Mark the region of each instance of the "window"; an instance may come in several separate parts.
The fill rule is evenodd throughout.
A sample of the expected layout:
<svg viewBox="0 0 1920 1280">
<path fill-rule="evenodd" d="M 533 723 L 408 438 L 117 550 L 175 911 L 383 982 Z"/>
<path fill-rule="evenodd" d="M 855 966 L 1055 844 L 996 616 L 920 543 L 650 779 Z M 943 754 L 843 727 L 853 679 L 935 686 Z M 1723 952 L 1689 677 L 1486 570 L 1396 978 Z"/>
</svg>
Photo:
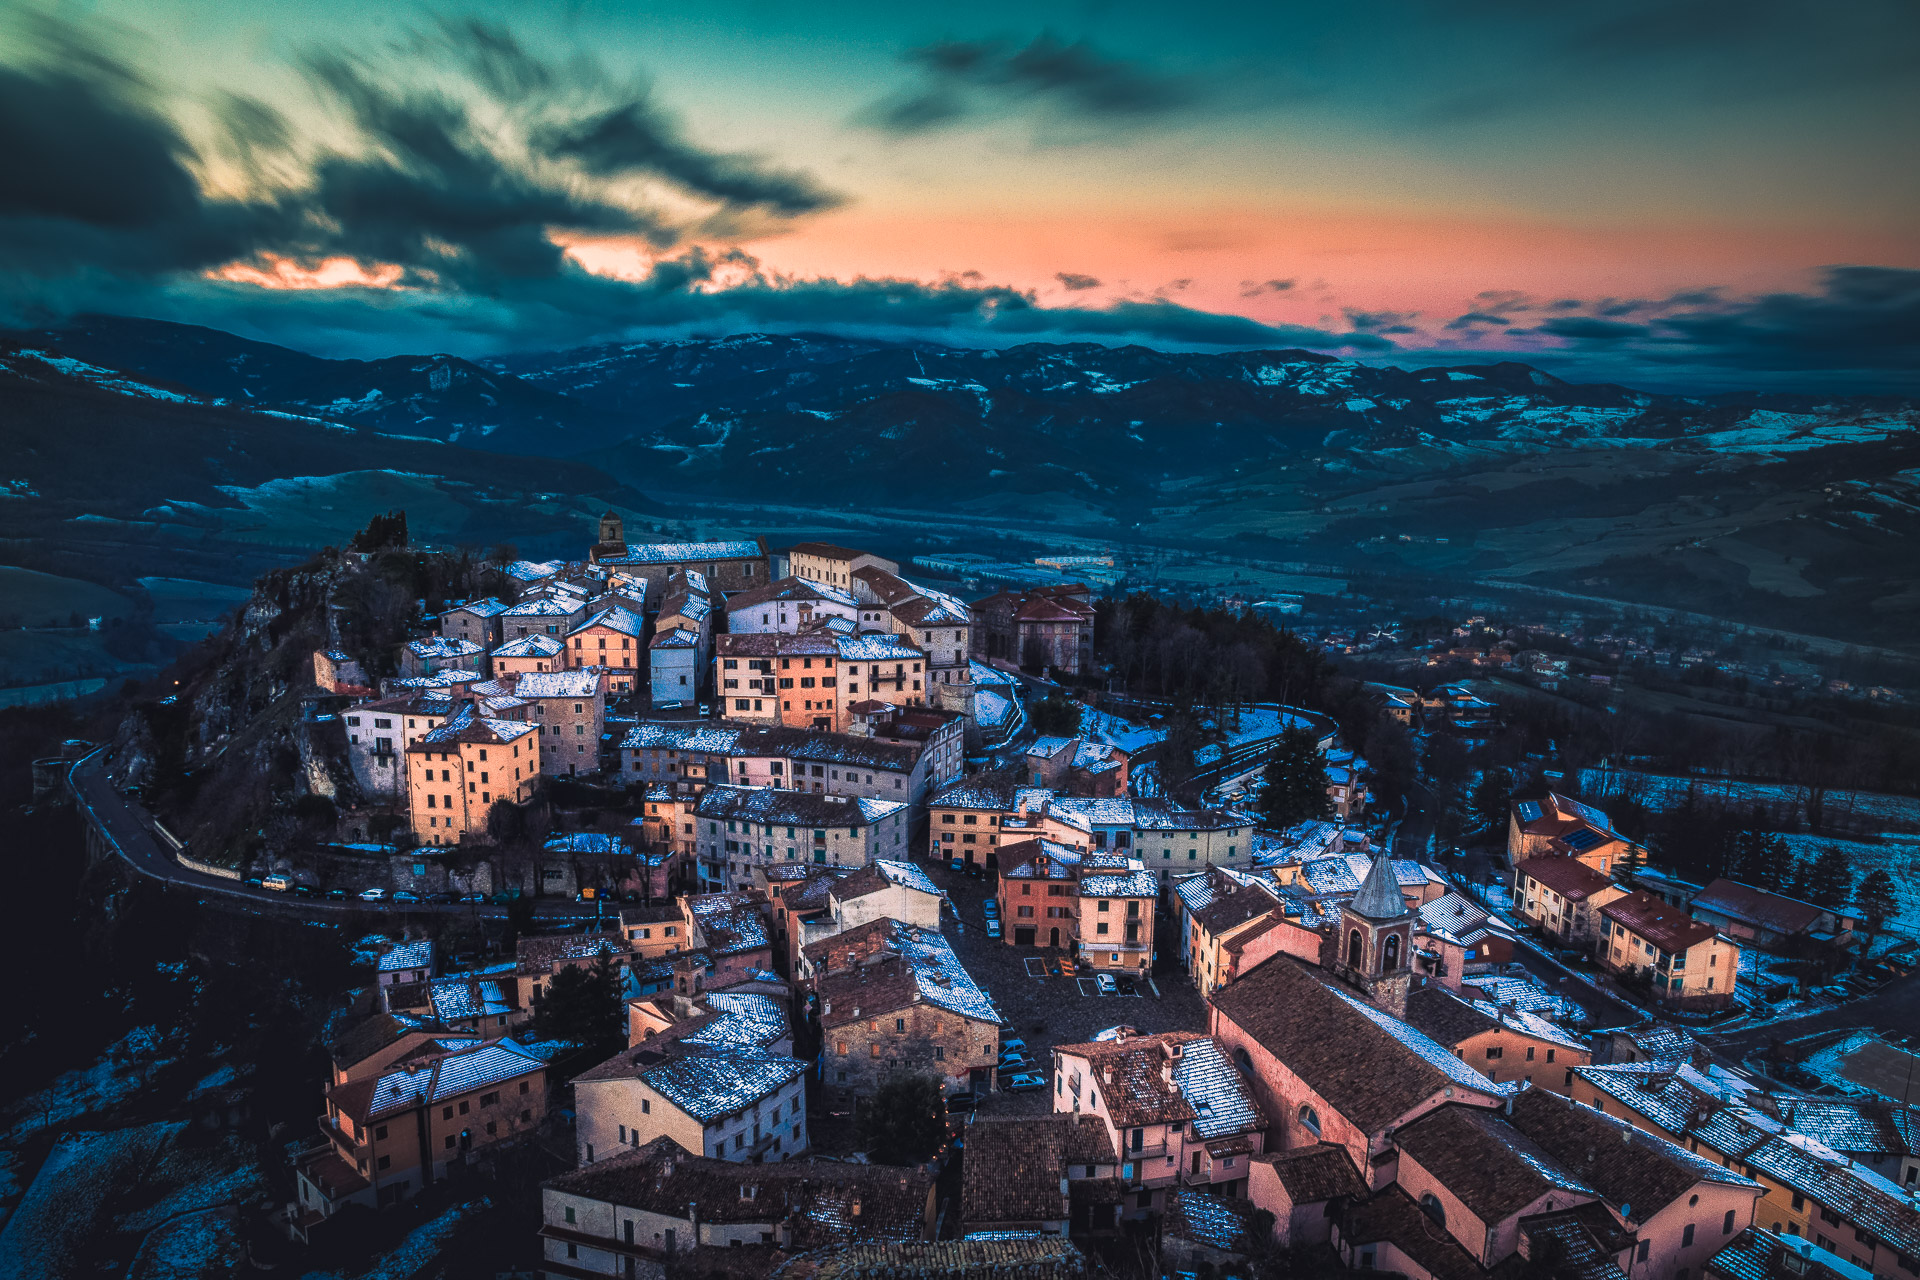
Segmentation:
<svg viewBox="0 0 1920 1280">
<path fill-rule="evenodd" d="M 1736 1215 L 1734 1210 L 1727 1210 L 1724 1215 L 1723 1220 L 1723 1235 L 1732 1235 L 1734 1228 Z"/>
<path fill-rule="evenodd" d="M 1694 1224 L 1690 1223 L 1684 1227 L 1681 1242 L 1683 1247 L 1691 1246 L 1694 1242 L 1695 1232 L 1695 1228 Z"/>
<path fill-rule="evenodd" d="M 376 1126 L 375 1133 L 375 1138 L 383 1140 L 387 1138 L 388 1134 L 388 1129 L 386 1125 Z"/>
<path fill-rule="evenodd" d="M 574 1224 L 576 1221 L 576 1212 L 574 1207 L 567 1207 L 564 1211 L 564 1221 L 569 1224 Z"/>
<path fill-rule="evenodd" d="M 1302 1105 L 1298 1114 L 1300 1124 L 1317 1137 L 1321 1135 L 1321 1123 L 1316 1111 L 1309 1105 Z"/>
<path fill-rule="evenodd" d="M 1636 1252 L 1636 1261 L 1643 1262 L 1648 1260 L 1650 1253 L 1650 1247 L 1651 1241 L 1648 1239 L 1643 1239 L 1639 1241 Z"/>
<path fill-rule="evenodd" d="M 1433 1192 L 1426 1192 L 1421 1196 L 1420 1203 L 1421 1209 L 1432 1221 L 1441 1226 L 1445 1226 L 1446 1218 L 1444 1209 Z"/>
</svg>

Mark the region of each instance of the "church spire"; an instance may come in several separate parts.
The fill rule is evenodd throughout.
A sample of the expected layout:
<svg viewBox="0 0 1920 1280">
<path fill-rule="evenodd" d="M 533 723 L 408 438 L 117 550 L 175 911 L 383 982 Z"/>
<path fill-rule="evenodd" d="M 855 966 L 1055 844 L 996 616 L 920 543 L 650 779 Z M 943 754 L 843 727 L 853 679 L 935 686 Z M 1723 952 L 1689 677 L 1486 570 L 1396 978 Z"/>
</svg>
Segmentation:
<svg viewBox="0 0 1920 1280">
<path fill-rule="evenodd" d="M 1408 908 L 1402 895 L 1389 856 L 1384 852 L 1374 858 L 1358 892 L 1350 904 L 1350 909 L 1356 914 L 1370 920 L 1393 920 L 1408 914 Z"/>
</svg>

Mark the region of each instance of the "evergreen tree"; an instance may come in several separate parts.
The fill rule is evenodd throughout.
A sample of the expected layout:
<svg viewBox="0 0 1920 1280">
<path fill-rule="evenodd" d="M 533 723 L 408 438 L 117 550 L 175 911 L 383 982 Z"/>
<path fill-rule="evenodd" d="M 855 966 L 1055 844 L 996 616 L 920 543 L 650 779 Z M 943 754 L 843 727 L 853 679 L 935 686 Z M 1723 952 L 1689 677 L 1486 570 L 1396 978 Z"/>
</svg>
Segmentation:
<svg viewBox="0 0 1920 1280">
<path fill-rule="evenodd" d="M 1828 844 L 1814 859 L 1808 875 L 1807 899 L 1822 907 L 1837 908 L 1847 901 L 1853 889 L 1851 867 L 1844 853 L 1834 846 Z"/>
<path fill-rule="evenodd" d="M 919 1163 L 936 1154 L 948 1136 L 944 1086 L 939 1076 L 906 1075 L 892 1077 L 884 1081 L 861 1113 L 858 1132 L 871 1159 L 877 1163 L 901 1165 Z"/>
<path fill-rule="evenodd" d="M 1314 735 L 1302 727 L 1294 726 L 1284 732 L 1264 773 L 1265 786 L 1261 796 L 1261 815 L 1263 824 L 1274 830 L 1286 830 L 1302 822 L 1327 818 L 1332 812 L 1324 757 L 1319 753 Z"/>
<path fill-rule="evenodd" d="M 1509 775 L 1505 769 L 1491 768 L 1484 771 L 1471 796 L 1470 808 L 1476 829 L 1482 832 L 1488 841 L 1504 841 L 1511 809 L 1511 787 Z"/>
<path fill-rule="evenodd" d="M 1027 707 L 1027 718 L 1034 729 L 1040 736 L 1071 737 L 1078 734 L 1081 721 L 1081 704 L 1064 694 L 1056 693 Z"/>
<path fill-rule="evenodd" d="M 351 542 L 351 548 L 356 551 L 371 552 L 394 548 L 403 548 L 409 545 L 409 535 L 405 510 L 396 510 L 383 514 L 377 514 L 372 517 L 365 529 L 355 534 Z"/>
<path fill-rule="evenodd" d="M 1861 882 L 1855 894 L 1855 903 L 1864 914 L 1869 949 L 1889 919 L 1897 913 L 1899 906 L 1892 877 L 1885 869 L 1876 869 L 1868 874 Z"/>
<path fill-rule="evenodd" d="M 1755 878 L 1749 883 L 1778 892 L 1793 878 L 1796 860 L 1790 848 L 1780 835 L 1755 831 L 1752 867 Z"/>
<path fill-rule="evenodd" d="M 535 1029 L 540 1038 L 573 1042 L 607 1054 L 616 1051 L 625 1038 L 619 974 L 609 955 L 602 954 L 592 967 L 570 966 L 552 976 L 545 997 L 535 1009 Z"/>
</svg>

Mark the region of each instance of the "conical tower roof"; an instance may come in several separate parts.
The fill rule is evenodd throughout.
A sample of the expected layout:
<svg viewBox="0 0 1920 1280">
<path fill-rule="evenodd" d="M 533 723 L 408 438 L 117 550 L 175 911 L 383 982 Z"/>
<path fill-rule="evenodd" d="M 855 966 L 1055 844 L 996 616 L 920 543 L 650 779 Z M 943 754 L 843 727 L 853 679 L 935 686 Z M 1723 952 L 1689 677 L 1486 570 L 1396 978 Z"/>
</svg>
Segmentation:
<svg viewBox="0 0 1920 1280">
<path fill-rule="evenodd" d="M 1356 914 L 1371 920 L 1385 920 L 1396 919 L 1408 914 L 1408 909 L 1399 888 L 1389 857 L 1384 853 L 1374 859 L 1358 892 L 1349 906 Z"/>
</svg>

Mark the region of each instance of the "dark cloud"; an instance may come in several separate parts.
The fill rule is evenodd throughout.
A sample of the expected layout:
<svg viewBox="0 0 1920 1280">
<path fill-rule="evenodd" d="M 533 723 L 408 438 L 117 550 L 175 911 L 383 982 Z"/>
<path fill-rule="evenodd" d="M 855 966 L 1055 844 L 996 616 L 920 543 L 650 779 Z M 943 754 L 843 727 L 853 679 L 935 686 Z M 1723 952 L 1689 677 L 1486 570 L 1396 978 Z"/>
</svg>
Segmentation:
<svg viewBox="0 0 1920 1280">
<path fill-rule="evenodd" d="M 1269 279 L 1264 281 L 1245 280 L 1241 282 L 1240 297 L 1251 298 L 1266 294 L 1283 292 L 1292 289 L 1297 281 L 1290 279 Z"/>
<path fill-rule="evenodd" d="M 1101 287 L 1103 281 L 1091 275 L 1071 272 L 1056 273 L 1056 278 L 1067 291 L 1083 291 Z"/>
<path fill-rule="evenodd" d="M 1607 354 L 1609 376 L 1631 381 L 1634 366 L 1663 382 L 1672 377 L 1657 370 L 1686 366 L 1705 384 L 1722 384 L 1731 373 L 1743 371 L 1775 385 L 1791 374 L 1852 374 L 1860 387 L 1915 387 L 1920 366 L 1920 270 L 1867 266 L 1828 267 L 1817 290 L 1736 298 L 1717 288 L 1684 290 L 1661 299 L 1558 300 L 1553 309 L 1581 308 L 1586 314 L 1556 314 L 1529 328 L 1506 328 L 1511 336 L 1565 345 L 1537 347 L 1534 353 L 1546 357 L 1556 350 Z M 1444 329 L 1478 334 L 1480 325 L 1506 324 L 1510 316 L 1471 310 L 1445 324 Z M 1840 385 L 1833 376 L 1802 379 L 1804 385 L 1831 388 Z M 1524 295 L 1504 295 L 1521 302 L 1509 312 L 1526 310 Z"/>
<path fill-rule="evenodd" d="M 1737 303 L 1723 300 L 1661 316 L 1656 325 L 1677 349 L 1651 353 L 1656 359 L 1695 358 L 1707 352 L 1716 363 L 1754 369 L 1872 369 L 1913 371 L 1920 368 L 1920 270 L 1865 266 L 1829 267 L 1818 294 L 1780 292 Z"/>
<path fill-rule="evenodd" d="M 1541 323 L 1534 331 L 1549 336 L 1585 341 L 1618 342 L 1629 338 L 1644 337 L 1649 333 L 1647 326 L 1584 316 L 1553 317 Z"/>
<path fill-rule="evenodd" d="M 0 137 L 6 140 L 4 165 L 0 165 L 0 269 L 43 278 L 77 270 L 146 272 L 197 268 L 229 260 L 284 225 L 285 215 L 271 203 L 251 204 L 206 197 L 190 168 L 196 154 L 157 106 L 151 87 L 128 67 L 66 42 L 57 28 L 43 31 L 63 57 L 61 66 L 0 67 Z"/>
<path fill-rule="evenodd" d="M 1464 330 L 1471 331 L 1477 325 L 1491 325 L 1504 326 L 1509 323 L 1508 318 L 1501 315 L 1483 312 L 1468 312 L 1448 322 L 1444 327 L 1449 330 Z"/>
<path fill-rule="evenodd" d="M 1344 313 L 1353 330 L 1367 333 L 1402 334 L 1416 332 L 1409 322 L 1418 317 L 1419 312 L 1367 311 L 1347 308 Z"/>
<path fill-rule="evenodd" d="M 1068 43 L 1045 32 L 1024 46 L 1002 40 L 945 40 L 907 52 L 903 59 L 918 71 L 917 82 L 869 111 L 869 122 L 900 135 L 921 132 L 970 117 L 1020 106 L 1103 124 L 1137 124 L 1188 108 L 1203 97 L 1197 85 L 1184 78 L 1159 73 L 1142 64 L 1108 56 L 1084 41 Z"/>
<path fill-rule="evenodd" d="M 627 103 L 586 119 L 547 127 L 535 134 L 534 144 L 549 155 L 576 160 L 589 173 L 602 176 L 648 173 L 669 179 L 686 190 L 736 206 L 762 206 L 782 215 L 813 213 L 841 202 L 805 175 L 771 170 L 756 159 L 715 154 L 688 145 L 660 115 L 645 103 Z"/>
</svg>

